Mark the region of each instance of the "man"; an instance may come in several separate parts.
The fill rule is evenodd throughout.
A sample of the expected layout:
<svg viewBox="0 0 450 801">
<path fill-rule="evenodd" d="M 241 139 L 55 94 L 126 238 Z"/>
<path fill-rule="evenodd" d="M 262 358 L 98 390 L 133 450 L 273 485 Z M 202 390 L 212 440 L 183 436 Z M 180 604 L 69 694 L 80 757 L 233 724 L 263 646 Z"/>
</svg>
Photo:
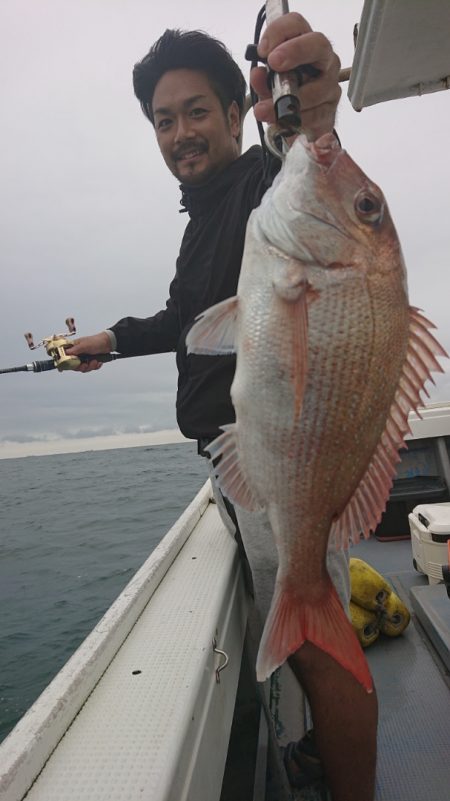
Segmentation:
<svg viewBox="0 0 450 801">
<path fill-rule="evenodd" d="M 229 393 L 235 367 L 233 357 L 186 355 L 185 338 L 196 316 L 206 308 L 236 293 L 248 215 L 261 199 L 278 167 L 272 160 L 263 172 L 260 147 L 240 155 L 241 130 L 245 85 L 241 72 L 222 44 L 200 33 L 167 31 L 134 70 L 134 87 L 144 113 L 154 125 L 157 142 L 167 166 L 181 184 L 182 203 L 189 216 L 166 309 L 147 319 L 125 318 L 100 334 L 75 340 L 71 354 L 95 354 L 115 350 L 130 355 L 176 350 L 179 375 L 177 401 L 177 418 L 184 435 L 198 440 L 200 452 L 219 432 L 220 426 L 235 420 Z M 326 654 L 307 641 L 288 661 L 291 669 L 304 689 L 310 703 L 317 746 L 334 801 L 371 801 L 374 791 L 377 710 L 375 694 L 367 695 L 353 677 Z M 324 35 L 312 32 L 307 22 L 295 12 L 282 17 L 268 26 L 257 50 L 275 71 L 286 71 L 304 63 L 313 64 L 321 74 L 299 89 L 303 130 L 311 140 L 332 130 L 340 91 L 337 79 L 340 62 Z M 263 620 L 269 604 L 276 570 L 276 556 L 267 521 L 228 507 L 232 516 L 236 516 L 251 569 L 256 606 Z M 274 110 L 264 68 L 255 68 L 250 79 L 259 98 L 254 114 L 260 121 L 273 122 Z M 329 554 L 329 570 L 344 603 L 348 600 L 348 570 L 341 554 Z M 302 759 L 296 760 L 296 749 L 291 747 L 286 764 L 293 785 L 303 785 Z M 95 360 L 79 369 L 84 373 L 101 366 Z"/>
</svg>

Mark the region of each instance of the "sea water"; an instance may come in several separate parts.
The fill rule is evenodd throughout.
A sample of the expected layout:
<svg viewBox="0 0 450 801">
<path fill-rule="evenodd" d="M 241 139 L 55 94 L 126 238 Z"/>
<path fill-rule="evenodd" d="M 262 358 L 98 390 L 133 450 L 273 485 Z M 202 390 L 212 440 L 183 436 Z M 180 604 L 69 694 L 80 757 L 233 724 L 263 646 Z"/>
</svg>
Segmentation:
<svg viewBox="0 0 450 801">
<path fill-rule="evenodd" d="M 182 512 L 206 480 L 206 464 L 197 454 L 194 442 L 167 445 L 0 460 L 0 740 L 4 738 L 80 644 Z"/>
</svg>

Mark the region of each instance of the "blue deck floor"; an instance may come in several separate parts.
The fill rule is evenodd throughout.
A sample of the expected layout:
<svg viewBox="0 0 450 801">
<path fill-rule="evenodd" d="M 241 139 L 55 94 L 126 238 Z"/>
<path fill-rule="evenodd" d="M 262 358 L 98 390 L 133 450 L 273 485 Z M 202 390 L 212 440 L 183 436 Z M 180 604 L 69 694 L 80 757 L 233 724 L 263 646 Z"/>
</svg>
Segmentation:
<svg viewBox="0 0 450 801">
<path fill-rule="evenodd" d="M 380 637 L 366 652 L 373 674 L 379 699 L 380 719 L 376 801 L 447 801 L 450 797 L 450 709 L 449 674 L 414 614 L 413 619 L 403 635 L 395 639 Z M 429 585 L 427 579 L 415 572 L 412 566 L 411 541 L 380 542 L 373 538 L 352 549 L 351 554 L 365 560 L 391 581 L 396 592 L 411 609 L 410 591 L 412 587 Z"/>
</svg>

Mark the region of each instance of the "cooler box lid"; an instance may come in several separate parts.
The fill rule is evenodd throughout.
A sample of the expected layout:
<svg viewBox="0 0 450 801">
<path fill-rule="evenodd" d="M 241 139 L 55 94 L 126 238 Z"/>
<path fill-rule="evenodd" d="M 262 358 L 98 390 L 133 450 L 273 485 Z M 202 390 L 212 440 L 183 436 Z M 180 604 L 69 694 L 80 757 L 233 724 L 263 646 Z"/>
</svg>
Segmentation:
<svg viewBox="0 0 450 801">
<path fill-rule="evenodd" d="M 439 503 L 435 504 L 422 504 L 414 507 L 412 514 L 432 533 L 439 534 L 450 534 L 450 503 Z"/>
</svg>

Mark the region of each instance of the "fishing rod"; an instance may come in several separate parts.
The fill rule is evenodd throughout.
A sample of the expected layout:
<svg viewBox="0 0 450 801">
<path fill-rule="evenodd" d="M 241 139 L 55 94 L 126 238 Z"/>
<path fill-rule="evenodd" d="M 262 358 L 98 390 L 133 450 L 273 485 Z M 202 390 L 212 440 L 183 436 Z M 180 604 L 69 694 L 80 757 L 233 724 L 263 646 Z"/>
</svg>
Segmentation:
<svg viewBox="0 0 450 801">
<path fill-rule="evenodd" d="M 45 338 L 36 345 L 34 344 L 33 335 L 29 332 L 24 335 L 30 349 L 34 350 L 41 346 L 44 346 L 50 358 L 47 360 L 36 361 L 20 366 L 9 368 L 0 369 L 0 374 L 20 372 L 33 372 L 38 373 L 56 369 L 60 372 L 68 370 L 76 370 L 80 365 L 94 360 L 104 363 L 126 357 L 119 353 L 105 353 L 92 355 L 86 354 L 81 354 L 77 356 L 67 354 L 65 348 L 71 345 L 69 337 L 74 336 L 76 332 L 75 321 L 73 317 L 69 317 L 65 321 L 69 331 L 69 334 L 54 334 Z"/>
</svg>

